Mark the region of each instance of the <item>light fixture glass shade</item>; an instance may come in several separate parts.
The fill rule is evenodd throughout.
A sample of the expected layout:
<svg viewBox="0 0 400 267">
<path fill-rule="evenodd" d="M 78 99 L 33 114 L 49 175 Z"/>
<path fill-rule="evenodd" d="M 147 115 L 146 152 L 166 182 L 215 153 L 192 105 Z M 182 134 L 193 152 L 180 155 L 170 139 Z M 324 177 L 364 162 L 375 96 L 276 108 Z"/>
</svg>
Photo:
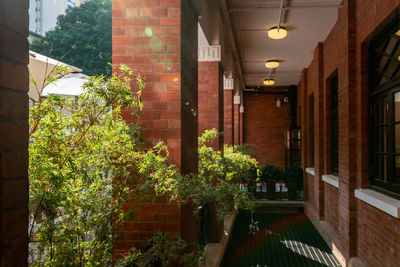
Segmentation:
<svg viewBox="0 0 400 267">
<path fill-rule="evenodd" d="M 274 26 L 276 27 L 273 27 L 268 30 L 268 34 L 269 38 L 274 39 L 282 39 L 286 37 L 287 35 L 287 29 L 283 27 L 280 27 L 278 31 L 278 27 Z"/>
<path fill-rule="evenodd" d="M 278 60 L 268 60 L 268 62 L 267 60 L 265 64 L 266 68 L 272 69 L 277 68 L 278 68 L 280 64 Z"/>
<path fill-rule="evenodd" d="M 263 84 L 267 86 L 271 86 L 275 84 L 275 80 L 273 79 L 265 79 L 263 82 Z"/>
</svg>

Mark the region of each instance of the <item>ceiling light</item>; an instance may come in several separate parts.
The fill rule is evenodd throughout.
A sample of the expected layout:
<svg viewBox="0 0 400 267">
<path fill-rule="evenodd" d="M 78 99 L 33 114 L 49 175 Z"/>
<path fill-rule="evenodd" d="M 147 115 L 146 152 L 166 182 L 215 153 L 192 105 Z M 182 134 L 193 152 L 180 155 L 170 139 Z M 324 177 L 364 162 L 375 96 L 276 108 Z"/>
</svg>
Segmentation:
<svg viewBox="0 0 400 267">
<path fill-rule="evenodd" d="M 273 79 L 265 79 L 263 82 L 263 84 L 267 86 L 271 86 L 275 84 L 275 80 Z"/>
<path fill-rule="evenodd" d="M 268 62 L 267 60 L 265 64 L 266 68 L 272 69 L 277 68 L 278 68 L 279 64 L 280 64 L 278 60 L 268 60 Z"/>
<path fill-rule="evenodd" d="M 268 30 L 268 34 L 269 38 L 274 39 L 282 39 L 286 37 L 287 36 L 287 32 L 286 28 L 282 27 L 279 28 L 279 30 L 277 26 L 273 27 Z"/>
</svg>

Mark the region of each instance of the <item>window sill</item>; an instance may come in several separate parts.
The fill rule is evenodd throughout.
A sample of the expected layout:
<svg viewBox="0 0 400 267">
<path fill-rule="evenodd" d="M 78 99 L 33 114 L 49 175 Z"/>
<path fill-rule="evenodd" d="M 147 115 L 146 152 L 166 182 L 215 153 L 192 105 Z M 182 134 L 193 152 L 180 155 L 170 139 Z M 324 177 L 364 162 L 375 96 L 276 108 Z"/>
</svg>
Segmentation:
<svg viewBox="0 0 400 267">
<path fill-rule="evenodd" d="M 373 190 L 369 189 L 356 189 L 355 192 L 355 197 L 361 200 L 390 215 L 396 218 L 400 218 L 400 200 L 395 199 L 383 194 Z"/>
<path fill-rule="evenodd" d="M 323 181 L 337 188 L 339 188 L 339 177 L 334 175 L 328 174 L 330 175 L 323 175 L 322 178 Z"/>
<path fill-rule="evenodd" d="M 306 173 L 310 174 L 311 175 L 315 176 L 315 169 L 313 168 L 306 168 Z"/>
</svg>

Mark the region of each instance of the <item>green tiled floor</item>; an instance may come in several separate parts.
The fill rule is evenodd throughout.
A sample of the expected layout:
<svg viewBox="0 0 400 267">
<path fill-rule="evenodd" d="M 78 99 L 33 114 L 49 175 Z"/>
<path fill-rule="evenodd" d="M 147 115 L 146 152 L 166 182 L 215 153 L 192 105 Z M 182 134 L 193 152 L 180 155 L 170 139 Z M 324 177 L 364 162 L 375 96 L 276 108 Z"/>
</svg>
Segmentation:
<svg viewBox="0 0 400 267">
<path fill-rule="evenodd" d="M 341 266 L 325 242 L 309 220 L 303 213 L 297 214 L 254 214 L 254 220 L 259 222 L 259 230 L 257 234 L 253 235 L 249 235 L 250 213 L 240 213 L 237 217 L 221 266 L 232 267 L 236 266 L 273 267 L 327 266 Z"/>
</svg>

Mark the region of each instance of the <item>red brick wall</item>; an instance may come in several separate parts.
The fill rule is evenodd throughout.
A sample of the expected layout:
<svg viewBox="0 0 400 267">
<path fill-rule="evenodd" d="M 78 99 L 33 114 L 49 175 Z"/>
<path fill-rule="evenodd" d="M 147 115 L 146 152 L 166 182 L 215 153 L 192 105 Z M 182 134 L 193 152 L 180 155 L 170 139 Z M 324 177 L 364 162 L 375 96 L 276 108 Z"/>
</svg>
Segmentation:
<svg viewBox="0 0 400 267">
<path fill-rule="evenodd" d="M 28 79 L 29 45 L 27 40 L 28 32 L 28 12 L 29 0 L 21 1 L 5 0 L 0 2 L 0 266 L 27 266 L 28 244 L 27 232 L 28 226 L 28 110 L 28 93 L 29 84 Z"/>
<path fill-rule="evenodd" d="M 302 163 L 304 167 L 308 167 L 309 157 L 308 117 L 306 109 L 308 100 L 305 96 L 314 92 L 315 100 L 315 177 L 309 174 L 305 180 L 306 197 L 307 201 L 306 212 L 323 235 L 336 250 L 345 265 L 360 259 L 367 266 L 397 266 L 400 261 L 400 247 L 398 243 L 400 239 L 400 220 L 369 205 L 355 198 L 354 193 L 355 188 L 368 188 L 368 61 L 365 41 L 389 14 L 399 6 L 400 1 L 380 0 L 345 0 L 338 14 L 338 21 L 329 34 L 323 44 L 323 53 L 318 53 L 319 47 L 317 47 L 314 59 L 308 68 L 303 72 L 298 91 L 301 110 L 302 146 Z M 322 175 L 330 171 L 330 123 L 329 119 L 330 107 L 330 93 L 328 78 L 337 68 L 338 72 L 339 93 L 339 190 L 322 182 Z"/>
<path fill-rule="evenodd" d="M 234 113 L 233 117 L 234 121 L 233 123 L 234 131 L 234 136 L 233 141 L 234 139 L 234 145 L 239 145 L 240 141 L 240 123 L 239 104 L 234 104 Z"/>
<path fill-rule="evenodd" d="M 324 186 L 324 195 L 325 199 L 324 200 L 325 204 L 324 213 L 324 218 L 326 222 L 330 225 L 337 235 L 338 227 L 338 189 L 329 184 L 326 183 L 322 186 Z"/>
<path fill-rule="evenodd" d="M 239 109 L 239 144 L 241 144 L 241 146 L 244 142 L 244 113 L 242 112 L 240 112 L 240 106 Z"/>
<path fill-rule="evenodd" d="M 146 140 L 153 144 L 163 139 L 169 147 L 171 160 L 179 166 L 182 173 L 197 172 L 197 112 L 198 108 L 197 95 L 198 82 L 197 75 L 198 70 L 197 59 L 197 25 L 198 15 L 197 10 L 192 1 L 166 0 L 113 0 L 113 64 L 125 64 L 142 74 L 146 84 L 142 97 L 144 106 L 141 120 Z M 125 252 L 131 246 L 140 245 L 156 231 L 161 230 L 173 233 L 179 233 L 189 241 L 196 241 L 196 233 L 191 220 L 192 210 L 185 206 L 169 205 L 159 201 L 155 203 L 150 203 L 140 210 L 134 221 L 128 225 L 127 231 L 116 244 L 115 253 Z M 130 110 L 125 110 L 123 116 L 129 123 L 134 121 Z"/>
<path fill-rule="evenodd" d="M 284 103 L 279 109 L 276 105 L 276 95 L 268 94 L 244 93 L 244 105 L 245 109 L 244 116 L 244 143 L 249 144 L 249 148 L 255 155 L 261 165 L 270 164 L 282 167 L 285 165 L 285 152 L 284 148 L 285 132 L 289 129 L 290 123 L 289 111 L 290 107 L 288 103 Z"/>
<path fill-rule="evenodd" d="M 214 128 L 220 133 L 224 132 L 223 111 L 224 113 L 223 90 L 223 81 L 222 70 L 219 62 L 199 62 L 198 73 L 199 86 L 198 91 L 198 130 L 199 136 L 206 130 Z M 222 150 L 224 136 L 220 134 L 215 141 L 214 148 Z"/>
<path fill-rule="evenodd" d="M 398 266 L 400 261 L 400 246 L 399 241 L 400 225 L 399 220 L 361 201 L 358 201 L 358 208 L 359 212 L 358 217 L 358 231 L 359 235 L 358 242 L 358 248 L 357 252 L 359 257 L 362 259 L 366 266 Z"/>
<path fill-rule="evenodd" d="M 230 145 L 234 144 L 233 143 L 233 134 L 234 136 L 233 129 L 233 90 L 224 90 L 224 143 Z"/>
</svg>

